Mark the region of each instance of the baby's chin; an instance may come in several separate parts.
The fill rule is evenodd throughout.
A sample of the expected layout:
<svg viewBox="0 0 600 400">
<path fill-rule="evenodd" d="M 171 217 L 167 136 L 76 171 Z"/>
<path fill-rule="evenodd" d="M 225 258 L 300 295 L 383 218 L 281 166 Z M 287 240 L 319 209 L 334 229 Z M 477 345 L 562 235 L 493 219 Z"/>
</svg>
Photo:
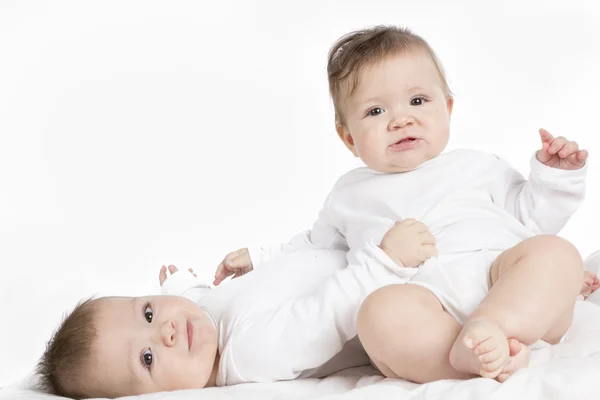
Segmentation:
<svg viewBox="0 0 600 400">
<path fill-rule="evenodd" d="M 367 164 L 368 167 L 378 172 L 385 173 L 404 173 L 409 172 L 415 170 L 421 166 L 426 161 L 425 159 L 418 162 L 407 163 L 399 164 L 393 164 L 391 163 L 372 166 Z"/>
<path fill-rule="evenodd" d="M 420 153 L 407 154 L 406 157 L 386 160 L 375 167 L 369 166 L 370 168 L 383 173 L 404 173 L 416 170 L 425 163 L 436 157 L 441 153 L 437 152 L 433 152 L 432 154 Z"/>
</svg>

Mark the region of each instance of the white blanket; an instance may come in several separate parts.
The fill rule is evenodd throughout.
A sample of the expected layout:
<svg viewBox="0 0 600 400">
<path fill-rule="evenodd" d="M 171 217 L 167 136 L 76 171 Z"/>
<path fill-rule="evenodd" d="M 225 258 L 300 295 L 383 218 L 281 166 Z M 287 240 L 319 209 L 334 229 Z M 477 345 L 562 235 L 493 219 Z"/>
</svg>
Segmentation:
<svg viewBox="0 0 600 400">
<path fill-rule="evenodd" d="M 564 342 L 558 345 L 537 350 L 532 353 L 532 361 L 530 367 L 520 371 L 503 384 L 490 379 L 479 378 L 466 381 L 446 380 L 420 385 L 401 380 L 385 379 L 370 367 L 365 367 L 349 369 L 323 379 L 310 379 L 264 384 L 248 384 L 226 387 L 161 393 L 123 398 L 127 399 L 152 400 L 164 399 L 168 400 L 225 399 L 263 400 L 274 399 L 288 400 L 295 399 L 343 400 L 364 399 L 392 399 L 396 400 L 415 399 L 423 400 L 444 399 L 529 399 L 600 399 L 600 290 L 587 300 L 577 302 L 573 325 Z M 39 393 L 26 389 L 29 379 L 0 390 L 0 399 L 59 400 L 59 397 Z M 586 259 L 586 269 L 600 273 L 600 250 Z"/>
</svg>

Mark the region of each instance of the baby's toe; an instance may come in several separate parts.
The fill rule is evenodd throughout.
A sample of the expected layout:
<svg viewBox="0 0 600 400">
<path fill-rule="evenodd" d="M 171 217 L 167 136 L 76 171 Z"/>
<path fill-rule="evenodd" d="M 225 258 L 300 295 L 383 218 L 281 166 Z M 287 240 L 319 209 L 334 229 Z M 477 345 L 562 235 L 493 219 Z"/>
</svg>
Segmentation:
<svg viewBox="0 0 600 400">
<path fill-rule="evenodd" d="M 486 353 L 481 355 L 478 357 L 481 364 L 488 364 L 497 360 L 501 357 L 501 351 L 496 348 Z"/>
<path fill-rule="evenodd" d="M 498 347 L 495 342 L 492 338 L 488 337 L 482 341 L 475 347 L 474 352 L 477 355 L 483 355 L 493 351 Z"/>
<path fill-rule="evenodd" d="M 481 367 L 483 371 L 491 373 L 491 372 L 495 372 L 504 368 L 507 364 L 508 360 L 501 357 L 486 363 L 482 363 Z"/>
</svg>

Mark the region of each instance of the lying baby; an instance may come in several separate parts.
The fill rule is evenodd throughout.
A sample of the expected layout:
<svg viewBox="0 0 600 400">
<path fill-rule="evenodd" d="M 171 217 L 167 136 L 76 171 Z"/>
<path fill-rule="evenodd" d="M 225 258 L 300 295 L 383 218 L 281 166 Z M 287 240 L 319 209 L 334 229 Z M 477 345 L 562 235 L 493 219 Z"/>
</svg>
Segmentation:
<svg viewBox="0 0 600 400">
<path fill-rule="evenodd" d="M 160 277 L 163 292 L 174 295 L 139 297 L 102 297 L 81 302 L 63 322 L 48 344 L 37 368 L 41 389 L 62 396 L 76 398 L 105 397 L 110 398 L 156 392 L 230 385 L 249 382 L 268 382 L 308 377 L 322 377 L 345 368 L 368 364 L 368 358 L 356 339 L 356 315 L 361 303 L 368 294 L 385 285 L 404 282 L 402 275 L 407 268 L 400 267 L 392 259 L 368 260 L 363 264 L 348 268 L 344 252 L 335 250 L 316 250 L 281 257 L 262 268 L 214 290 L 207 284 L 203 284 L 189 271 L 179 271 L 173 266 L 161 270 Z M 384 236 L 382 243 L 396 240 L 398 230 L 406 231 L 406 225 L 399 223 Z M 418 257 L 422 250 L 419 245 L 412 249 L 404 248 L 408 257 Z M 342 282 L 334 272 L 340 272 L 347 277 Z"/>
<path fill-rule="evenodd" d="M 105 297 L 84 301 L 64 320 L 50 342 L 37 368 L 41 389 L 62 396 L 76 398 L 106 397 L 110 398 L 156 392 L 232 385 L 249 382 L 268 382 L 310 377 L 323 377 L 340 370 L 368 363 L 368 358 L 356 340 L 356 314 L 363 299 L 378 288 L 390 284 L 402 282 L 403 269 L 390 260 L 368 261 L 366 265 L 347 268 L 345 252 L 334 250 L 317 250 L 286 255 L 245 276 L 213 290 L 198 280 L 191 271 L 179 271 L 173 266 L 161 269 L 160 280 L 164 292 L 173 295 L 138 297 Z M 594 274 L 586 272 L 586 281 L 581 293 L 588 296 L 599 283 Z M 382 238 L 386 243 L 398 236 L 398 230 L 407 230 L 405 225 L 397 224 Z M 340 273 L 353 274 L 355 287 L 337 279 Z M 423 250 L 417 247 L 405 250 L 408 257 L 415 257 Z"/>
</svg>

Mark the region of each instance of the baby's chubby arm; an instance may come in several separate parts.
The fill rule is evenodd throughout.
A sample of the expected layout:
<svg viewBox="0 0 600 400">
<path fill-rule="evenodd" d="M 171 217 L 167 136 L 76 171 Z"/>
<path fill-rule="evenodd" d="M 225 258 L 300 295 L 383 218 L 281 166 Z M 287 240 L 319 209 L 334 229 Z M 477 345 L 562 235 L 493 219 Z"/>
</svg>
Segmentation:
<svg viewBox="0 0 600 400">
<path fill-rule="evenodd" d="M 555 138 L 544 129 L 540 129 L 540 138 L 542 142 L 542 148 L 535 153 L 530 162 L 531 170 L 528 181 L 507 163 L 501 160 L 504 165 L 504 173 L 496 185 L 497 190 L 493 196 L 495 202 L 503 207 L 523 224 L 537 234 L 557 234 L 582 203 L 585 196 L 586 161 L 588 157 L 588 151 L 579 149 L 577 142 L 568 141 L 564 136 Z"/>
</svg>

